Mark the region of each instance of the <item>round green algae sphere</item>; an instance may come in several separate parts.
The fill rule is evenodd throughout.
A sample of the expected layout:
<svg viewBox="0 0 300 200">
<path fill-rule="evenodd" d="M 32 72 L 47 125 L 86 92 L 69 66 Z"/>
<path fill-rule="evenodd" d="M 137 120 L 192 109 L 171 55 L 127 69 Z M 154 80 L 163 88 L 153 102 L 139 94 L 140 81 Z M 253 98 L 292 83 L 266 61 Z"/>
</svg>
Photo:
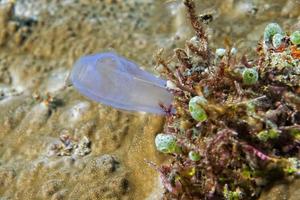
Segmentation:
<svg viewBox="0 0 300 200">
<path fill-rule="evenodd" d="M 197 152 L 193 151 L 190 151 L 188 157 L 189 155 L 189 159 L 193 161 L 195 161 L 195 162 L 200 160 L 200 156 Z"/>
<path fill-rule="evenodd" d="M 200 122 L 202 122 L 206 120 L 207 119 L 207 115 L 205 111 L 202 107 L 203 105 L 204 107 L 207 103 L 207 100 L 202 96 L 196 96 L 192 98 L 191 98 L 189 102 L 189 110 L 191 114 L 192 118 Z"/>
<path fill-rule="evenodd" d="M 230 54 L 234 56 L 236 55 L 238 51 L 237 50 L 234 46 L 230 51 Z"/>
<path fill-rule="evenodd" d="M 284 36 L 278 33 L 276 34 L 272 37 L 272 43 L 273 45 L 276 49 L 280 47 L 282 43 L 282 38 L 283 40 Z"/>
<path fill-rule="evenodd" d="M 270 23 L 265 27 L 264 34 L 264 40 L 265 42 L 269 42 L 275 34 L 279 34 L 284 35 L 284 33 L 281 28 L 279 24 L 275 23 Z"/>
<path fill-rule="evenodd" d="M 226 53 L 226 49 L 222 48 L 218 48 L 218 50 L 217 48 L 215 53 L 217 57 L 223 57 Z"/>
<path fill-rule="evenodd" d="M 155 139 L 155 143 L 157 150 L 163 153 L 173 153 L 177 152 L 179 147 L 177 146 L 176 139 L 173 135 L 165 134 L 158 134 Z"/>
<path fill-rule="evenodd" d="M 259 76 L 257 71 L 255 70 L 257 69 L 251 68 L 248 68 L 244 69 L 244 70 L 242 74 L 243 79 L 243 83 L 247 85 L 251 85 L 255 84 L 258 80 L 258 76 Z"/>
<path fill-rule="evenodd" d="M 271 129 L 270 130 L 266 130 L 260 131 L 257 135 L 258 139 L 264 142 L 268 141 L 270 139 L 275 139 L 279 137 L 279 132 L 277 130 Z"/>
<path fill-rule="evenodd" d="M 296 45 L 300 45 L 300 31 L 296 31 L 294 32 L 290 35 L 290 39 L 293 44 Z"/>
</svg>

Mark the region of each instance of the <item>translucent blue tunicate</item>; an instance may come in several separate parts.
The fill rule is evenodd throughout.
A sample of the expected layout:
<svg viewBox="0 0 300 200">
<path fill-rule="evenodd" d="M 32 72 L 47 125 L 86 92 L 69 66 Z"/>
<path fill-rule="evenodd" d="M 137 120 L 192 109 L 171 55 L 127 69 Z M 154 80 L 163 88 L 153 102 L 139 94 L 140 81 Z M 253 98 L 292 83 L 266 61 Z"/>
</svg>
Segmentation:
<svg viewBox="0 0 300 200">
<path fill-rule="evenodd" d="M 108 52 L 81 57 L 74 65 L 71 75 L 71 80 L 74 86 L 80 93 L 89 98 L 98 102 L 117 108 L 126 110 L 148 112 L 158 114 L 164 114 L 163 110 L 160 108 L 159 103 L 170 105 L 174 97 L 165 89 L 166 81 L 158 78 L 151 74 L 141 69 L 134 63 L 112 52 Z"/>
</svg>

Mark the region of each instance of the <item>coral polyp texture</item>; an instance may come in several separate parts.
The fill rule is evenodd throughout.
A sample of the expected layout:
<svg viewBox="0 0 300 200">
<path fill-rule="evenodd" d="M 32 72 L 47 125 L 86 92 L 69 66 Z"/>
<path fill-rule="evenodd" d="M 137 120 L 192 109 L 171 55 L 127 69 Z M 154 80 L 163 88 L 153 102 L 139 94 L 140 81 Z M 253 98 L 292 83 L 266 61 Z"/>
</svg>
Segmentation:
<svg viewBox="0 0 300 200">
<path fill-rule="evenodd" d="M 166 112 L 166 121 L 163 133 L 158 134 L 157 144 L 159 138 L 169 138 L 168 142 L 158 142 L 165 146 L 163 152 L 158 144 L 157 149 L 170 156 L 170 162 L 161 166 L 155 166 L 160 175 L 163 184 L 165 188 L 164 199 L 225 199 L 229 200 L 244 199 L 257 199 L 264 187 L 286 177 L 293 178 L 299 175 L 300 119 L 300 61 L 299 30 L 289 35 L 276 23 L 271 23 L 267 25 L 257 48 L 257 57 L 250 60 L 244 55 L 238 55 L 235 48 L 229 44 L 225 50 L 220 50 L 215 51 L 210 48 L 205 28 L 196 15 L 195 6 L 193 0 L 185 0 L 184 3 L 187 9 L 195 35 L 186 45 L 184 49 L 174 49 L 175 56 L 170 59 L 164 58 L 162 50 L 157 53 L 156 58 L 159 71 L 173 87 L 167 89 L 174 95 L 173 108 L 162 106 Z M 176 146 L 180 151 L 171 150 Z"/>
</svg>

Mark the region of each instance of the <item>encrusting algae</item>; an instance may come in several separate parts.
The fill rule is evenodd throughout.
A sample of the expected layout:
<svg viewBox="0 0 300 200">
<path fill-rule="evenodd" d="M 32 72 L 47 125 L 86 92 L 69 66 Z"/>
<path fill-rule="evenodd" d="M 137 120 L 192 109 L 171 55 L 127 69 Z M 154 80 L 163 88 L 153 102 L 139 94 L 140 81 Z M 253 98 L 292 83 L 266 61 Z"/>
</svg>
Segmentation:
<svg viewBox="0 0 300 200">
<path fill-rule="evenodd" d="M 176 59 L 164 60 L 162 49 L 156 56 L 158 70 L 168 81 L 167 88 L 174 96 L 172 107 L 162 106 L 167 115 L 163 133 L 158 134 L 155 140 L 156 146 L 159 151 L 170 154 L 171 162 L 160 166 L 150 163 L 159 173 L 165 189 L 164 199 L 224 199 L 228 200 L 249 199 L 257 199 L 261 192 L 262 188 L 276 180 L 286 177 L 295 177 L 300 174 L 300 156 L 299 152 L 300 142 L 300 62 L 299 30 L 290 35 L 286 34 L 277 23 L 271 23 L 266 26 L 262 41 L 258 44 L 257 51 L 258 57 L 250 61 L 246 56 L 237 57 L 235 48 L 228 44 L 226 49 L 218 49 L 215 55 L 210 48 L 204 26 L 195 11 L 195 5 L 193 0 L 184 0 L 195 35 L 186 45 L 184 49 L 174 49 Z"/>
</svg>

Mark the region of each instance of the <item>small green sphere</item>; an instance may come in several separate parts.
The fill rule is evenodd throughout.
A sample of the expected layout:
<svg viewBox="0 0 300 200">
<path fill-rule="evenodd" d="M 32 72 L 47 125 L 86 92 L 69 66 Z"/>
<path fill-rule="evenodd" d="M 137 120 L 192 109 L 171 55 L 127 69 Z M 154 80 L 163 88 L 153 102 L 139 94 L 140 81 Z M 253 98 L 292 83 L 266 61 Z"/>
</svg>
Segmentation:
<svg viewBox="0 0 300 200">
<path fill-rule="evenodd" d="M 257 135 L 258 139 L 264 142 L 268 141 L 270 139 L 277 139 L 279 137 L 279 133 L 278 131 L 274 129 L 269 129 L 271 130 L 266 130 L 260 131 Z"/>
<path fill-rule="evenodd" d="M 191 114 L 192 118 L 200 122 L 202 122 L 206 120 L 207 119 L 207 115 L 205 111 L 202 107 L 203 105 L 204 107 L 207 103 L 207 101 L 204 97 L 200 96 L 196 96 L 192 98 L 191 98 L 189 102 L 189 110 Z"/>
<path fill-rule="evenodd" d="M 193 151 L 190 151 L 188 155 L 190 160 L 195 161 L 195 162 L 200 160 L 200 156 L 197 152 Z"/>
<path fill-rule="evenodd" d="M 179 147 L 177 146 L 176 139 L 174 136 L 166 134 L 158 134 L 155 139 L 155 143 L 157 150 L 163 153 L 173 153 L 178 152 Z"/>
<path fill-rule="evenodd" d="M 217 48 L 215 53 L 217 57 L 223 57 L 226 53 L 226 49 L 222 48 L 218 48 L 218 50 Z"/>
<path fill-rule="evenodd" d="M 236 55 L 238 51 L 237 50 L 234 46 L 230 51 L 230 54 L 234 56 Z"/>
<path fill-rule="evenodd" d="M 192 98 L 191 98 L 189 102 L 189 106 L 193 106 L 197 105 L 204 106 L 208 103 L 206 99 L 204 98 L 206 97 L 200 96 L 196 96 Z"/>
<path fill-rule="evenodd" d="M 283 35 L 276 33 L 278 34 L 275 34 L 272 38 L 272 43 L 273 45 L 276 49 L 280 47 L 282 43 L 282 39 L 285 37 Z"/>
<path fill-rule="evenodd" d="M 268 132 L 267 130 L 262 130 L 264 131 L 260 131 L 257 135 L 258 139 L 261 141 L 265 142 L 269 139 Z"/>
<path fill-rule="evenodd" d="M 258 76 L 259 76 L 257 71 L 255 70 L 257 69 L 251 68 L 248 68 L 244 69 L 244 70 L 242 74 L 243 79 L 243 83 L 247 85 L 251 85 L 255 84 L 258 80 Z"/>
<path fill-rule="evenodd" d="M 290 39 L 293 44 L 296 45 L 300 45 L 300 31 L 296 31 L 294 32 L 290 35 Z"/>
<path fill-rule="evenodd" d="M 284 35 L 284 33 L 281 28 L 279 24 L 275 23 L 270 23 L 265 27 L 264 34 L 264 41 L 266 42 L 270 42 L 270 41 L 275 34 L 279 34 Z"/>
</svg>

